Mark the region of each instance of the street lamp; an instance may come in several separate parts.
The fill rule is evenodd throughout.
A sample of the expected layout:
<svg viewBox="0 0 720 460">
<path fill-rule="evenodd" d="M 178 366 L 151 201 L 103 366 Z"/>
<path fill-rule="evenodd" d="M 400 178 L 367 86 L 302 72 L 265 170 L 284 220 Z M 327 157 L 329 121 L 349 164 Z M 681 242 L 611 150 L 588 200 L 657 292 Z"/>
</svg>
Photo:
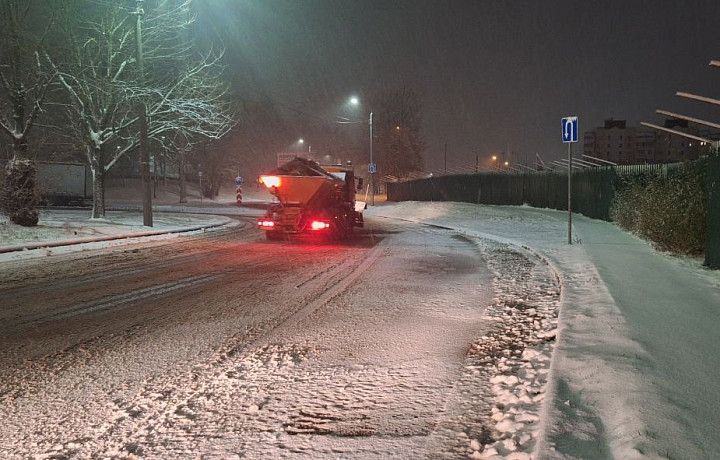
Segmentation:
<svg viewBox="0 0 720 460">
<path fill-rule="evenodd" d="M 369 144 L 370 162 L 368 166 L 368 170 L 370 174 L 370 192 L 371 200 L 370 205 L 374 207 L 374 195 L 375 191 L 374 182 L 374 175 L 376 171 L 376 166 L 373 161 L 373 114 L 372 109 L 369 114 L 368 125 L 369 123 Z M 355 106 L 359 106 L 360 104 L 359 97 L 354 96 L 349 99 L 349 104 Z M 357 123 L 350 121 L 339 121 L 339 123 Z"/>
<path fill-rule="evenodd" d="M 298 139 L 297 144 L 302 147 L 303 146 L 305 142 L 303 138 L 299 138 L 301 139 Z M 311 144 L 308 144 L 308 148 L 307 152 L 310 154 L 312 153 L 311 150 Z"/>
</svg>

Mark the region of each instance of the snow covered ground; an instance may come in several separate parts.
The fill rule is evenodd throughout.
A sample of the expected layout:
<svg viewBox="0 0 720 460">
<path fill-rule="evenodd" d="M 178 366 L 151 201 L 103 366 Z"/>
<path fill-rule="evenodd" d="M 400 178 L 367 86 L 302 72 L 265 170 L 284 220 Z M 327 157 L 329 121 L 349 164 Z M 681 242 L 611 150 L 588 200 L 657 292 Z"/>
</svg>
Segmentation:
<svg viewBox="0 0 720 460">
<path fill-rule="evenodd" d="M 237 221 L 224 216 L 233 215 L 258 216 L 263 212 L 255 207 L 237 207 L 235 200 L 235 191 L 233 187 L 227 187 L 221 190 L 221 195 L 215 200 L 201 199 L 192 186 L 188 186 L 188 202 L 180 204 L 174 185 L 159 188 L 153 201 L 153 227 L 144 227 L 139 186 L 129 179 L 126 187 L 112 187 L 107 190 L 107 212 L 104 218 L 92 219 L 90 209 L 39 209 L 39 224 L 35 227 L 23 227 L 11 224 L 7 216 L 0 214 L 0 262 L 67 252 L 82 249 L 91 249 L 110 245 L 115 246 L 128 243 L 123 236 L 132 236 L 158 234 L 146 238 L 175 238 L 178 233 L 200 228 L 210 229 L 231 225 L 237 225 Z M 255 188 L 249 188 L 245 203 L 252 205 L 265 200 L 270 196 Z M 58 246 L 60 242 L 79 243 L 93 241 L 80 247 Z M 31 249 L 42 245 L 47 242 L 51 247 L 34 250 L 15 251 L 19 246 Z"/>
<path fill-rule="evenodd" d="M 237 225 L 237 221 L 223 216 L 202 214 L 168 213 L 155 213 L 153 227 L 143 226 L 142 212 L 133 211 L 111 211 L 103 218 L 91 219 L 89 210 L 41 210 L 38 225 L 34 227 L 24 227 L 12 224 L 6 216 L 0 214 L 0 262 L 24 258 L 44 256 L 79 250 L 85 250 L 108 246 L 115 246 L 132 242 L 126 238 L 132 236 L 134 241 L 143 234 L 145 239 L 174 238 L 179 232 L 202 231 L 229 225 Z"/>
<path fill-rule="evenodd" d="M 512 413 L 502 410 L 532 385 L 511 379 L 498 378 L 493 382 L 497 403 L 493 416 L 497 431 L 517 432 L 523 421 L 539 419 L 540 431 L 532 458 L 649 458 L 704 459 L 720 458 L 720 384 L 720 344 L 717 339 L 720 325 L 720 272 L 703 269 L 700 259 L 675 257 L 656 252 L 650 245 L 608 223 L 574 216 L 574 245 L 567 245 L 567 213 L 523 207 L 481 206 L 459 203 L 381 203 L 366 210 L 367 219 L 402 219 L 453 228 L 473 239 L 490 240 L 526 251 L 545 261 L 560 281 L 562 289 L 556 340 L 541 413 Z M 87 235 L 118 224 L 134 231 L 148 230 L 140 225 L 141 215 L 120 213 L 101 221 L 67 216 L 61 221 L 48 214 L 46 220 L 66 223 L 36 229 L 32 235 L 0 220 L 0 245 L 25 239 L 53 238 L 59 230 Z M 171 217 L 168 226 L 180 223 L 187 226 L 207 221 L 211 216 Z M 486 459 L 495 452 L 506 454 L 507 458 L 528 458 L 528 452 L 490 449 L 476 455 Z M 526 374 L 531 384 L 537 376 L 529 369 Z M 539 355 L 525 358 L 542 362 L 542 351 Z M 511 284 L 516 280 L 499 280 Z"/>
<path fill-rule="evenodd" d="M 543 435 L 535 450 L 535 458 L 649 458 L 704 459 L 720 458 L 720 384 L 720 343 L 717 338 L 720 325 L 720 272 L 703 269 L 700 259 L 680 258 L 656 252 L 649 244 L 620 230 L 610 223 L 574 216 L 575 245 L 567 245 L 567 213 L 523 207 L 480 206 L 460 203 L 422 203 L 406 202 L 372 208 L 368 214 L 435 224 L 457 229 L 471 236 L 488 238 L 531 250 L 545 258 L 561 279 L 562 299 L 558 338 L 550 373 L 548 395 L 541 420 Z"/>
</svg>

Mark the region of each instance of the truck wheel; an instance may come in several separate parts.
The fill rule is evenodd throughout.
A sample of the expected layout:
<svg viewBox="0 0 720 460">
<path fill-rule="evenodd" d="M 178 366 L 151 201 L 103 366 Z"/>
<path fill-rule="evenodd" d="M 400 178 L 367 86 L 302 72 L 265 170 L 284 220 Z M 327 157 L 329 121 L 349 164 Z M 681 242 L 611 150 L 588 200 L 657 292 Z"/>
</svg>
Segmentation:
<svg viewBox="0 0 720 460">
<path fill-rule="evenodd" d="M 342 219 L 339 226 L 337 230 L 338 240 L 345 241 L 349 239 L 352 234 L 352 225 L 348 219 Z"/>
<path fill-rule="evenodd" d="M 352 214 L 347 217 L 346 221 L 347 225 L 347 239 L 348 239 L 352 238 L 354 231 L 354 215 L 353 217 Z"/>
<path fill-rule="evenodd" d="M 267 240 L 272 241 L 280 241 L 284 239 L 284 235 L 282 233 L 275 231 L 265 231 Z"/>
</svg>

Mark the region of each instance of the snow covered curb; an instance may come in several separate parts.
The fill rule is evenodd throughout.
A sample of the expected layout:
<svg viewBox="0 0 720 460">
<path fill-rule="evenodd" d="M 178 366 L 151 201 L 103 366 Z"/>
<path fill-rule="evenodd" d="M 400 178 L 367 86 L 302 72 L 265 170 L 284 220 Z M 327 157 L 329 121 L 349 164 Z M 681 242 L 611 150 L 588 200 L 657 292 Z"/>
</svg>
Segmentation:
<svg viewBox="0 0 720 460">
<path fill-rule="evenodd" d="M 398 216 L 381 216 L 394 220 L 401 220 L 453 231 L 474 242 L 482 252 L 488 266 L 495 274 L 493 283 L 496 294 L 493 304 L 486 308 L 484 318 L 492 325 L 486 334 L 470 346 L 466 359 L 466 374 L 462 380 L 473 380 L 478 376 L 488 384 L 492 404 L 488 408 L 487 397 L 477 395 L 486 402 L 471 409 L 485 413 L 476 414 L 482 427 L 481 432 L 469 435 L 468 458 L 496 460 L 500 459 L 529 460 L 537 457 L 538 446 L 546 446 L 545 426 L 540 423 L 549 411 L 545 408 L 546 394 L 551 404 L 556 392 L 550 375 L 558 331 L 562 289 L 561 272 L 546 256 L 522 243 L 500 236 L 431 220 L 404 219 Z M 483 385 L 462 383 L 469 387 L 475 387 L 475 391 L 483 391 Z"/>
<path fill-rule="evenodd" d="M 64 240 L 50 241 L 31 243 L 25 243 L 13 245 L 0 246 L 0 254 L 5 253 L 26 250 L 74 245 L 78 244 L 134 238 L 162 235 L 172 233 L 185 233 L 203 230 L 227 225 L 230 220 L 226 222 L 209 224 L 190 227 L 172 228 L 160 230 L 148 231 L 131 232 L 120 234 L 109 235 L 70 239 Z"/>
<path fill-rule="evenodd" d="M 468 354 L 473 372 L 482 375 L 488 380 L 493 401 L 489 424 L 491 428 L 482 433 L 481 439 L 470 441 L 471 458 L 484 459 L 512 458 L 518 460 L 530 459 L 541 434 L 540 420 L 546 395 L 548 380 L 557 331 L 560 302 L 560 283 L 556 273 L 543 258 L 532 252 L 486 239 L 477 240 L 488 265 L 495 275 L 494 284 L 496 295 L 493 304 L 485 309 L 485 318 L 491 325 L 489 331 L 471 346 Z"/>
<path fill-rule="evenodd" d="M 197 232 L 230 225 L 238 222 L 226 216 L 197 215 L 184 213 L 161 213 L 155 220 L 155 227 L 142 226 L 142 214 L 135 212 L 110 212 L 105 218 L 97 219 L 90 218 L 87 210 L 47 210 L 42 213 L 39 225 L 32 227 L 23 227 L 10 223 L 4 216 L 0 216 L 0 237 L 5 244 L 0 244 L 0 255 L 21 251 L 97 243 L 134 238 L 152 237 L 171 234 Z"/>
</svg>

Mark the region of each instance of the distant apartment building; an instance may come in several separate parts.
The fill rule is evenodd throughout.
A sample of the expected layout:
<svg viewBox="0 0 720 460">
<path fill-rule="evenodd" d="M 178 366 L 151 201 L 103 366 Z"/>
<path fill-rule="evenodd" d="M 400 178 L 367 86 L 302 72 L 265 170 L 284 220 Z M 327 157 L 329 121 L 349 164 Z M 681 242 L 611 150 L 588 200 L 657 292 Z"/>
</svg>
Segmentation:
<svg viewBox="0 0 720 460">
<path fill-rule="evenodd" d="M 628 127 L 625 120 L 619 120 L 609 119 L 604 122 L 604 126 L 584 133 L 584 154 L 619 164 L 672 163 L 698 159 L 706 150 L 706 146 L 695 140 L 674 134 L 643 127 Z M 667 119 L 664 124 L 666 128 L 713 139 L 718 137 L 717 133 L 702 132 L 693 126 L 689 126 L 687 121 L 675 119 Z"/>
</svg>

